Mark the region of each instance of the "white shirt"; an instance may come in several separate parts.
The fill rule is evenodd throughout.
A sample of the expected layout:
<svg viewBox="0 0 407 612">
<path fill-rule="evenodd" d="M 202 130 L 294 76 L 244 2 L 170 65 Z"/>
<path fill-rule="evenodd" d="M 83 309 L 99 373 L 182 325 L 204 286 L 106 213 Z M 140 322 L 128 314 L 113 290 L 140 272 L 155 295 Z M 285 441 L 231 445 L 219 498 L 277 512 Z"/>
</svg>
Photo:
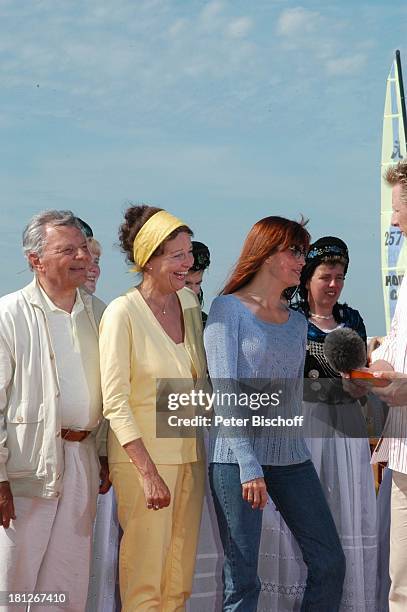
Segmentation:
<svg viewBox="0 0 407 612">
<path fill-rule="evenodd" d="M 379 442 L 372 456 L 372 464 L 381 461 L 388 461 L 388 467 L 396 471 L 407 474 L 407 406 L 390 407 L 384 431 L 384 436 L 396 435 L 401 437 L 383 437 Z M 385 338 L 381 346 L 373 352 L 372 361 L 384 360 L 391 364 L 395 371 L 407 374 L 407 276 L 405 274 L 400 290 L 398 299 L 389 334 Z"/>
<path fill-rule="evenodd" d="M 53 348 L 55 356 L 60 394 L 59 400 L 61 413 L 61 427 L 79 430 L 92 430 L 97 426 L 101 416 L 100 407 L 102 403 L 101 392 L 98 344 L 98 340 L 78 290 L 75 302 L 71 314 L 57 307 L 40 287 L 42 295 Z"/>
</svg>

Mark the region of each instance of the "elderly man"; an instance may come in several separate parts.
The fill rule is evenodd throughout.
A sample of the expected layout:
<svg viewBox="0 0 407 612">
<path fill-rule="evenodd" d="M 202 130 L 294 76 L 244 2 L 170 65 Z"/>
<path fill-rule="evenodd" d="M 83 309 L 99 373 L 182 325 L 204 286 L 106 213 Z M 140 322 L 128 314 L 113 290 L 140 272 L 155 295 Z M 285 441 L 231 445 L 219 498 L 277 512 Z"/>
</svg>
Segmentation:
<svg viewBox="0 0 407 612">
<path fill-rule="evenodd" d="M 23 234 L 23 247 L 35 279 L 23 289 L 0 299 L 0 589 L 5 604 L 9 593 L 9 603 L 27 601 L 37 592 L 55 594 L 54 605 L 43 610 L 57 609 L 57 592 L 64 592 L 69 600 L 65 609 L 76 612 L 85 610 L 89 573 L 92 529 L 99 486 L 99 465 L 95 446 L 96 431 L 101 421 L 102 407 L 99 369 L 98 326 L 104 304 L 80 288 L 85 283 L 91 259 L 80 223 L 70 211 L 46 211 L 32 217 Z M 107 463 L 102 461 L 100 491 L 108 491 Z"/>
<path fill-rule="evenodd" d="M 373 389 L 377 394 L 391 406 L 384 437 L 380 440 L 373 455 L 373 462 L 388 461 L 388 465 L 392 470 L 390 555 L 390 576 L 392 581 L 389 598 L 389 608 L 391 612 L 405 612 L 407 608 L 407 386 L 405 378 L 407 371 L 407 274 L 405 274 L 400 291 L 396 308 L 389 335 L 385 337 L 382 344 L 373 354 L 373 364 L 371 368 L 376 371 L 376 375 L 392 380 L 391 384 L 382 389 Z M 400 229 L 407 236 L 407 162 L 401 162 L 397 165 L 389 168 L 385 176 L 388 183 L 392 188 L 392 224 Z"/>
</svg>

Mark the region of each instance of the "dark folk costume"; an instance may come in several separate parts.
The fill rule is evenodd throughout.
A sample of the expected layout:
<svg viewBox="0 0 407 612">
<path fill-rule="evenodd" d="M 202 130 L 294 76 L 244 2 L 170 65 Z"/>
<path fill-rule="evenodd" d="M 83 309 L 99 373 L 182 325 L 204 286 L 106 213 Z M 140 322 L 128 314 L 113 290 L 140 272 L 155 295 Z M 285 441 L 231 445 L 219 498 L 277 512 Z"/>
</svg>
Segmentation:
<svg viewBox="0 0 407 612">
<path fill-rule="evenodd" d="M 191 272 L 204 271 L 209 267 L 210 263 L 210 253 L 208 248 L 205 244 L 198 241 L 192 241 L 193 254 L 194 258 L 194 263 L 190 270 Z M 203 328 L 205 328 L 206 323 L 208 316 L 202 309 L 202 320 Z M 198 297 L 201 307 L 203 306 L 203 291 L 201 288 Z"/>
</svg>

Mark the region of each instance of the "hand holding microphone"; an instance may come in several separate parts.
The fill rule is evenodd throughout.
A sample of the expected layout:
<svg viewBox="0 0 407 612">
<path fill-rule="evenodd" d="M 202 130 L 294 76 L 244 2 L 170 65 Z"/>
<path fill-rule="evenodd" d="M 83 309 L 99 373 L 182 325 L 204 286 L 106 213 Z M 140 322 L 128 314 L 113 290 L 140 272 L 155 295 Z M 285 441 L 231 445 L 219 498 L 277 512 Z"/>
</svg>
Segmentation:
<svg viewBox="0 0 407 612">
<path fill-rule="evenodd" d="M 373 375 L 372 371 L 365 367 L 367 359 L 365 343 L 358 333 L 351 329 L 347 328 L 340 328 L 329 333 L 326 338 L 324 344 L 324 353 L 329 365 L 346 379 L 357 380 L 357 384 L 364 387 L 369 386 L 385 387 L 389 384 L 388 380 L 381 378 L 377 378 Z"/>
</svg>

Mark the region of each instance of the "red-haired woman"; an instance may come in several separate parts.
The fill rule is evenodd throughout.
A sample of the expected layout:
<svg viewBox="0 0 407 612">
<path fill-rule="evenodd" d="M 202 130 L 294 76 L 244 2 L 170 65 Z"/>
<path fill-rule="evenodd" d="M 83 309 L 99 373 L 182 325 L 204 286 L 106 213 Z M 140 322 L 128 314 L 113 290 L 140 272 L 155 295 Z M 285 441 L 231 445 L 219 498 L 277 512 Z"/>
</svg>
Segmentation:
<svg viewBox="0 0 407 612">
<path fill-rule="evenodd" d="M 307 324 L 303 315 L 288 309 L 280 298 L 284 290 L 298 284 L 310 238 L 303 224 L 278 217 L 267 217 L 256 223 L 248 234 L 236 266 L 221 295 L 214 300 L 209 315 L 205 333 L 205 341 L 209 370 L 215 393 L 214 417 L 210 437 L 210 481 L 225 557 L 223 575 L 224 588 L 223 607 L 224 612 L 252 612 L 256 610 L 260 587 L 257 569 L 262 516 L 269 494 L 298 542 L 308 569 L 308 578 L 301 611 L 337 612 L 340 603 L 345 569 L 344 556 L 334 523 L 300 429 L 302 406 L 303 372 L 306 347 Z"/>
</svg>

